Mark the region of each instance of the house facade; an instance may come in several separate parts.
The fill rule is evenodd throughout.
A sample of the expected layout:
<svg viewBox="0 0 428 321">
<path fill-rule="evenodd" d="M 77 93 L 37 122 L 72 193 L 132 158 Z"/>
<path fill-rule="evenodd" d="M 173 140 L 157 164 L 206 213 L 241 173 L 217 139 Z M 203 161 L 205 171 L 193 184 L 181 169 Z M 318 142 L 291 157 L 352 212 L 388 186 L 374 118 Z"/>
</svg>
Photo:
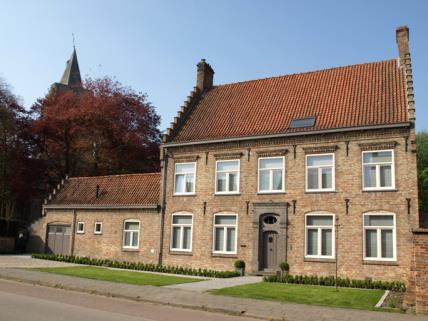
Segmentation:
<svg viewBox="0 0 428 321">
<path fill-rule="evenodd" d="M 398 57 L 390 60 L 214 86 L 214 69 L 203 59 L 197 66 L 197 83 L 163 138 L 161 173 L 147 174 L 135 185 L 138 176 L 129 175 L 87 178 L 70 178 L 46 201 L 43 218 L 33 225 L 33 235 L 38 236 L 45 250 L 79 255 L 221 270 L 231 270 L 235 260 L 245 260 L 248 271 L 256 274 L 276 271 L 280 262 L 287 261 L 290 265 L 290 273 L 298 275 L 336 275 L 357 279 L 371 278 L 379 280 L 408 280 L 413 258 L 413 229 L 419 227 L 415 133 L 415 118 L 408 27 L 397 28 Z M 70 240 L 55 250 L 56 233 L 61 234 L 61 226 L 68 228 Z"/>
</svg>

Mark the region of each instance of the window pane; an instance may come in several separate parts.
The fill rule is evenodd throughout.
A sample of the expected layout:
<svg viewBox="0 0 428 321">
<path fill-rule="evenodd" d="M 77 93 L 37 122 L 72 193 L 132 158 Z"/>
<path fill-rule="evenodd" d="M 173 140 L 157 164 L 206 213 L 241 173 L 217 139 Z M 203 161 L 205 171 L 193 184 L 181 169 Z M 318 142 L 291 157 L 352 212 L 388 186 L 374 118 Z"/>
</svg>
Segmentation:
<svg viewBox="0 0 428 321">
<path fill-rule="evenodd" d="M 95 226 L 95 228 L 96 232 L 100 232 L 101 230 L 101 224 L 97 223 Z"/>
<path fill-rule="evenodd" d="M 194 176 L 193 174 L 191 175 L 186 175 L 186 189 L 185 191 L 190 193 L 194 191 Z"/>
<path fill-rule="evenodd" d="M 228 215 L 217 215 L 215 218 L 215 223 L 216 225 L 221 224 L 233 225 L 236 224 L 236 216 Z"/>
<path fill-rule="evenodd" d="M 392 184 L 391 165 L 384 165 L 380 166 L 380 183 L 381 187 L 391 187 L 392 185 Z"/>
<path fill-rule="evenodd" d="M 189 250 L 191 246 L 191 227 L 184 227 L 183 230 L 183 240 L 182 249 L 187 249 Z"/>
<path fill-rule="evenodd" d="M 224 229 L 222 228 L 216 228 L 215 231 L 215 251 L 223 251 L 224 247 Z"/>
<path fill-rule="evenodd" d="M 366 230 L 366 257 L 375 258 L 377 257 L 377 231 L 375 230 Z"/>
<path fill-rule="evenodd" d="M 176 175 L 175 190 L 176 193 L 184 193 L 184 188 L 185 176 L 183 175 Z"/>
<path fill-rule="evenodd" d="M 139 223 L 137 222 L 125 222 L 125 229 L 128 230 L 139 230 Z"/>
<path fill-rule="evenodd" d="M 131 232 L 125 232 L 124 235 L 124 246 L 130 246 L 131 242 Z"/>
<path fill-rule="evenodd" d="M 391 215 L 365 215 L 364 218 L 364 222 L 365 226 L 393 226 L 394 222 L 393 216 Z"/>
<path fill-rule="evenodd" d="M 378 152 L 364 153 L 363 159 L 364 161 L 364 163 L 371 163 L 388 162 L 392 162 L 392 153 L 391 151 L 387 151 L 385 152 Z"/>
<path fill-rule="evenodd" d="M 226 190 L 226 173 L 218 173 L 217 176 L 217 191 L 220 192 L 225 192 Z"/>
<path fill-rule="evenodd" d="M 381 244 L 382 254 L 382 258 L 393 258 L 393 231 L 391 230 L 382 230 L 381 233 Z"/>
<path fill-rule="evenodd" d="M 364 166 L 364 187 L 376 187 L 376 166 Z"/>
<path fill-rule="evenodd" d="M 195 171 L 195 164 L 176 164 L 176 172 L 177 174 L 182 173 L 194 173 Z"/>
<path fill-rule="evenodd" d="M 172 247 L 175 248 L 179 248 L 179 241 L 181 237 L 181 231 L 180 227 L 173 227 L 172 243 Z"/>
<path fill-rule="evenodd" d="M 276 190 L 282 190 L 282 170 L 273 170 L 273 189 Z"/>
<path fill-rule="evenodd" d="M 311 216 L 307 216 L 307 225 L 310 226 L 332 226 L 333 224 L 333 218 L 331 215 L 327 216 L 322 216 L 315 215 Z"/>
<path fill-rule="evenodd" d="M 323 168 L 322 171 L 322 188 L 324 189 L 328 189 L 332 188 L 332 168 Z"/>
<path fill-rule="evenodd" d="M 227 244 L 226 251 L 235 251 L 235 228 L 227 228 Z"/>
<path fill-rule="evenodd" d="M 173 218 L 173 224 L 192 224 L 192 216 L 188 215 L 174 215 Z"/>
<path fill-rule="evenodd" d="M 323 229 L 322 232 L 322 255 L 331 256 L 332 254 L 332 230 L 330 229 Z"/>
<path fill-rule="evenodd" d="M 307 254 L 310 255 L 318 255 L 318 230 L 314 229 L 308 229 L 307 232 Z"/>
<path fill-rule="evenodd" d="M 234 191 L 234 192 L 238 191 L 238 174 L 236 173 L 230 173 L 229 176 L 229 191 Z"/>
<path fill-rule="evenodd" d="M 239 170 L 239 162 L 237 161 L 220 161 L 222 162 L 217 162 L 217 170 L 220 171 L 235 171 Z"/>
<path fill-rule="evenodd" d="M 270 189 L 270 180 L 269 171 L 264 170 L 259 172 L 259 190 L 262 191 L 266 191 Z"/>
<path fill-rule="evenodd" d="M 278 169 L 282 169 L 283 167 L 283 158 L 271 158 L 267 159 L 260 159 L 260 169 L 268 168 L 270 169 L 274 168 Z"/>
<path fill-rule="evenodd" d="M 318 189 L 318 169 L 316 168 L 308 168 L 308 189 Z"/>
<path fill-rule="evenodd" d="M 333 156 L 331 155 L 318 155 L 316 156 L 308 156 L 307 159 L 307 165 L 310 166 L 320 166 L 333 165 Z"/>
<path fill-rule="evenodd" d="M 138 232 L 130 232 L 133 234 L 132 237 L 132 245 L 133 247 L 137 247 L 138 245 Z"/>
</svg>

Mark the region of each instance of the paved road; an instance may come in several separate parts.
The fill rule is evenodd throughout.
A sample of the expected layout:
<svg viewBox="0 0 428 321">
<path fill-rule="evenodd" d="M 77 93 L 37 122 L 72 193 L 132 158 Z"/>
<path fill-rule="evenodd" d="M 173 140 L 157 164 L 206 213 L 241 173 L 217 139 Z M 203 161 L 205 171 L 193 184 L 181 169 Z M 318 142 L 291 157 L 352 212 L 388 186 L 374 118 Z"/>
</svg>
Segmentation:
<svg viewBox="0 0 428 321">
<path fill-rule="evenodd" d="M 84 320 L 95 321 L 168 321 L 255 321 L 255 319 L 220 314 L 165 306 L 148 303 L 138 302 L 68 291 L 64 290 L 31 285 L 17 282 L 0 280 L 0 321 L 80 321 Z"/>
</svg>

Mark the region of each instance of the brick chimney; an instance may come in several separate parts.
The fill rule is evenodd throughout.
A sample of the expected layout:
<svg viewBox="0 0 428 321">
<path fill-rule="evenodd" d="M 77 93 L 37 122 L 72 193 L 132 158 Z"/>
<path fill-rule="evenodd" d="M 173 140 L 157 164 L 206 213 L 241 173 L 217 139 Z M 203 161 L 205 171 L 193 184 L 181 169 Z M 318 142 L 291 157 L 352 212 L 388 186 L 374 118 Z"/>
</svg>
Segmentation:
<svg viewBox="0 0 428 321">
<path fill-rule="evenodd" d="M 401 26 L 396 29 L 396 41 L 398 46 L 399 56 L 402 59 L 406 57 L 407 56 L 405 55 L 410 53 L 409 48 L 409 28 L 406 26 Z"/>
<path fill-rule="evenodd" d="M 197 65 L 197 82 L 196 86 L 199 90 L 203 91 L 208 89 L 212 87 L 213 85 L 213 81 L 214 71 L 210 65 L 204 60 L 206 59 L 201 59 L 201 60 Z"/>
</svg>

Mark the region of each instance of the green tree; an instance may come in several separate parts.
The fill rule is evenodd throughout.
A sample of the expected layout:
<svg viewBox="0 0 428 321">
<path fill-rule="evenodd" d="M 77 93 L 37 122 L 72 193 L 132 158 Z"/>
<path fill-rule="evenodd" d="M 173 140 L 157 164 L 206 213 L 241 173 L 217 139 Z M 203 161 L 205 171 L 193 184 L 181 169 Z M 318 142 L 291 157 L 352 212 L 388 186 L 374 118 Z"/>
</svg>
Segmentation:
<svg viewBox="0 0 428 321">
<path fill-rule="evenodd" d="M 418 169 L 419 187 L 419 191 L 420 209 L 423 211 L 428 211 L 428 132 L 423 131 L 418 133 L 416 138 L 417 144 L 417 159 Z"/>
</svg>

